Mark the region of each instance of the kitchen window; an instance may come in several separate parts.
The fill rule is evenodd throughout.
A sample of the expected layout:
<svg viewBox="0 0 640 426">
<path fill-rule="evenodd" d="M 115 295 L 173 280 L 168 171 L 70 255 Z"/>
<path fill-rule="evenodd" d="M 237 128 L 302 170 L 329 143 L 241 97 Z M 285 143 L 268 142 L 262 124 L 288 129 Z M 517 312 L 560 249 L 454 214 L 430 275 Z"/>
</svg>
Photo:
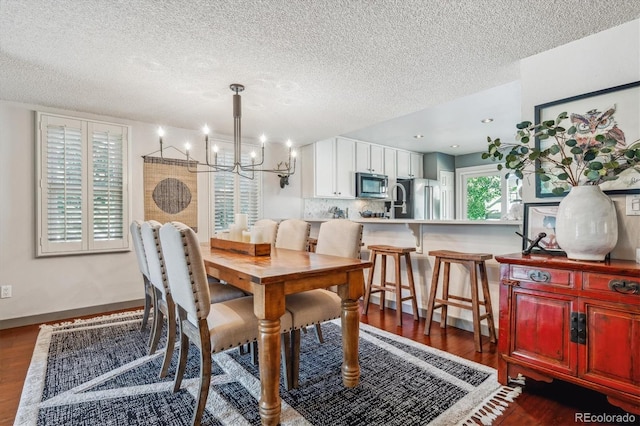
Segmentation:
<svg viewBox="0 0 640 426">
<path fill-rule="evenodd" d="M 498 171 L 495 164 L 460 168 L 456 169 L 457 195 L 457 205 L 458 219 L 467 220 L 497 220 L 506 218 L 513 205 L 521 203 L 521 181 L 512 175 L 506 180 L 506 170 Z"/>
<path fill-rule="evenodd" d="M 119 251 L 129 250 L 128 225 L 128 196 L 129 192 L 128 161 L 129 128 L 123 125 L 38 113 L 37 118 L 37 203 L 37 244 L 36 255 L 41 256 Z"/>
<path fill-rule="evenodd" d="M 254 179 L 244 178 L 235 173 L 224 172 L 211 173 L 214 188 L 212 202 L 212 207 L 214 223 L 213 228 L 216 232 L 229 229 L 230 225 L 234 223 L 236 212 L 248 214 L 248 224 L 251 225 L 261 218 L 262 212 L 262 190 L 262 172 L 256 172 Z M 218 165 L 233 165 L 233 148 L 230 144 L 228 149 L 218 151 Z M 242 164 L 251 164 L 250 147 L 242 153 Z"/>
</svg>

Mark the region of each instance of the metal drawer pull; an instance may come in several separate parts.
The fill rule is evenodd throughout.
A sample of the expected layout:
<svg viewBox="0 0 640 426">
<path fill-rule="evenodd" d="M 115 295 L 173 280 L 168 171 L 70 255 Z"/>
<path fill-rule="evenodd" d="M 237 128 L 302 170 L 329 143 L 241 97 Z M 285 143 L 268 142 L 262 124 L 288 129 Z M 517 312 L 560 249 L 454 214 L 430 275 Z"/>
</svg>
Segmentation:
<svg viewBox="0 0 640 426">
<path fill-rule="evenodd" d="M 620 293 L 629 294 L 640 294 L 640 283 L 636 282 L 617 279 L 614 279 L 609 281 L 608 285 L 609 289 L 613 290 Z"/>
<path fill-rule="evenodd" d="M 535 270 L 531 270 L 528 275 L 530 280 L 537 282 L 549 282 L 551 278 L 551 274 L 545 271 Z"/>
</svg>

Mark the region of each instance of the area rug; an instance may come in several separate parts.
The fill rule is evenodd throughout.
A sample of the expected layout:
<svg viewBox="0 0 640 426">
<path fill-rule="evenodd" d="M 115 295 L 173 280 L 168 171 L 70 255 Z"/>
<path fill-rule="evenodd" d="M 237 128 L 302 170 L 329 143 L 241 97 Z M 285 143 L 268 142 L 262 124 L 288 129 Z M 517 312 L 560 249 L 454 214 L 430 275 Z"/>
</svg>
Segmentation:
<svg viewBox="0 0 640 426">
<path fill-rule="evenodd" d="M 366 325 L 360 324 L 360 349 L 361 381 L 357 388 L 344 388 L 341 378 L 342 348 L 339 320 L 323 324 L 324 344 L 317 343 L 311 331 L 302 338 L 299 389 L 288 391 L 281 387 L 283 425 L 419 425 L 490 424 L 520 392 L 520 388 L 503 387 L 497 382 L 495 370 Z M 42 326 L 24 386 L 15 425 L 187 425 L 190 421 L 198 385 L 197 348 L 192 346 L 181 391 L 172 393 L 172 379 L 178 358 L 176 353 L 166 379 L 158 378 L 163 353 L 147 355 L 148 328 L 141 330 L 141 312 L 129 312 L 87 320 Z M 250 356 L 240 354 L 237 349 L 213 355 L 213 369 L 210 392 L 202 425 L 260 425 L 258 402 L 260 391 L 258 369 L 250 363 Z"/>
</svg>

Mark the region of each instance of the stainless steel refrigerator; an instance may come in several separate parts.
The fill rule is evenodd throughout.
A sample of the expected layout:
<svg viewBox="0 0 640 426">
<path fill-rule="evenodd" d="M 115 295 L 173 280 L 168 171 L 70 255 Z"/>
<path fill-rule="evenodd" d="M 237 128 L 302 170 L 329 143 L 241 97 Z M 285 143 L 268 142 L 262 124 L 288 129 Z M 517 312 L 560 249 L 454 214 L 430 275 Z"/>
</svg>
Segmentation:
<svg viewBox="0 0 640 426">
<path fill-rule="evenodd" d="M 395 210 L 395 218 L 417 219 L 424 220 L 436 220 L 441 218 L 440 213 L 440 189 L 439 182 L 435 180 L 423 179 L 397 179 L 397 183 L 401 185 L 405 188 L 407 199 L 407 212 L 403 214 L 401 209 L 402 192 L 400 188 L 395 188 L 392 195 L 397 202 L 393 202 Z"/>
</svg>

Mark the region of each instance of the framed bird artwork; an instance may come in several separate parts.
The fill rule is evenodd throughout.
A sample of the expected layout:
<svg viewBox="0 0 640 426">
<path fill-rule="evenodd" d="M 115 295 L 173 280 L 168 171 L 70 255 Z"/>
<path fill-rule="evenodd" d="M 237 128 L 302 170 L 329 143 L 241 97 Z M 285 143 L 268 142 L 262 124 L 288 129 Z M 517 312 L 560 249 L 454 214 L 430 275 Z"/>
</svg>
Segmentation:
<svg viewBox="0 0 640 426">
<path fill-rule="evenodd" d="M 561 112 L 567 112 L 570 120 L 570 125 L 576 127 L 573 135 L 578 147 L 598 148 L 601 143 L 598 139 L 603 140 L 597 135 L 602 135 L 617 142 L 613 149 L 621 149 L 640 145 L 640 81 L 592 92 L 535 106 L 535 123 L 541 123 L 548 120 L 554 120 Z M 640 193 L 640 172 L 632 167 L 619 174 L 618 179 L 600 183 L 601 187 L 606 194 L 623 194 Z M 549 189 L 549 185 L 542 185 L 540 178 L 536 174 L 536 197 L 550 197 L 555 196 Z M 545 149 L 551 144 L 551 140 L 541 140 L 536 136 L 535 144 L 536 148 Z M 571 156 L 570 152 L 564 155 Z"/>
</svg>

